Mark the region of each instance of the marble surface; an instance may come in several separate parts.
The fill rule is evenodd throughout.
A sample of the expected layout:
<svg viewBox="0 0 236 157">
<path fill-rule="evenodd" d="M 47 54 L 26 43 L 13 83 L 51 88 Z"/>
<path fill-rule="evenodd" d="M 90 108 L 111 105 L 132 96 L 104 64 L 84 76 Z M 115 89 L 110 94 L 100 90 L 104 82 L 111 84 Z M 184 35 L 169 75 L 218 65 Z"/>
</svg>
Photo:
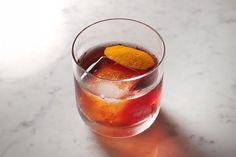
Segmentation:
<svg viewBox="0 0 236 157">
<path fill-rule="evenodd" d="M 10 0 L 0 2 L 0 118 L 0 157 L 47 157 L 51 156 L 64 157 L 164 157 L 222 157 L 234 157 L 236 153 L 236 69 L 236 61 L 236 0 L 200 0 L 196 1 L 182 0 L 177 1 L 171 0 L 151 0 L 147 1 L 139 0 L 76 0 L 39 0 Z M 137 19 L 151 25 L 160 32 L 164 39 L 167 47 L 167 53 L 165 63 L 165 71 L 164 86 L 161 113 L 150 129 L 135 137 L 126 139 L 108 139 L 91 133 L 86 127 L 79 116 L 75 104 L 71 57 L 70 53 L 72 40 L 82 28 L 95 21 L 112 17 L 125 17 Z"/>
</svg>

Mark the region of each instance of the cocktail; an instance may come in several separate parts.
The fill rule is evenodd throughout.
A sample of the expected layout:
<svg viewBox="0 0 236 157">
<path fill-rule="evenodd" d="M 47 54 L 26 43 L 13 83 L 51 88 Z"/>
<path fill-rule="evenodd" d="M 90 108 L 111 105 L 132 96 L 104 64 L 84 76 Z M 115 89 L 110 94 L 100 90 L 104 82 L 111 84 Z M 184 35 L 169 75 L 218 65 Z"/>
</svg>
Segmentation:
<svg viewBox="0 0 236 157">
<path fill-rule="evenodd" d="M 114 137 L 126 137 L 133 136 L 144 131 L 153 123 L 157 116 L 160 108 L 160 101 L 162 88 L 163 70 L 163 63 L 165 52 L 165 48 L 164 43 L 160 35 L 151 27 L 141 22 L 131 19 L 115 18 L 100 21 L 90 25 L 81 31 L 74 40 L 72 49 L 74 78 L 75 82 L 75 92 L 77 107 L 82 118 L 89 127 L 95 132 L 105 136 Z"/>
</svg>

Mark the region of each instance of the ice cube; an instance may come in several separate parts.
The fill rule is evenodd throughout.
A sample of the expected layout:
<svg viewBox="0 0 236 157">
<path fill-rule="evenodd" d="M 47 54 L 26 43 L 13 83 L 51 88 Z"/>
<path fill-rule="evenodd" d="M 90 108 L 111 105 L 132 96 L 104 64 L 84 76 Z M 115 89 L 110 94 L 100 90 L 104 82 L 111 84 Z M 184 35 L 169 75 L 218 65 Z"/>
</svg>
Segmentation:
<svg viewBox="0 0 236 157">
<path fill-rule="evenodd" d="M 105 57 L 104 57 L 100 59 L 92 69 L 90 72 L 94 75 L 98 77 L 98 78 L 95 77 L 91 78 L 89 85 L 90 84 L 91 85 L 90 89 L 92 89 L 96 95 L 98 95 L 104 98 L 123 98 L 127 95 L 130 95 L 131 91 L 136 87 L 137 81 L 123 81 L 121 80 L 126 79 L 134 77 L 139 75 L 142 74 L 140 71 L 131 69 L 123 66 Z"/>
</svg>

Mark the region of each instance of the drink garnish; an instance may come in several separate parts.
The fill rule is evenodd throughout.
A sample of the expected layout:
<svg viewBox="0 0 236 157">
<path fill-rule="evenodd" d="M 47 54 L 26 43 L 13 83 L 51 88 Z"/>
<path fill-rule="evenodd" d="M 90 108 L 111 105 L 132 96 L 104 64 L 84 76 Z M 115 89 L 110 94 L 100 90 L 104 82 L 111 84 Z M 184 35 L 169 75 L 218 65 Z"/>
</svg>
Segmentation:
<svg viewBox="0 0 236 157">
<path fill-rule="evenodd" d="M 155 65 L 155 61 L 153 57 L 147 53 L 143 51 L 133 48 L 121 45 L 117 45 L 115 46 L 111 46 L 106 48 L 104 52 L 105 56 L 114 61 L 126 67 L 139 70 L 146 70 L 154 66 Z"/>
</svg>

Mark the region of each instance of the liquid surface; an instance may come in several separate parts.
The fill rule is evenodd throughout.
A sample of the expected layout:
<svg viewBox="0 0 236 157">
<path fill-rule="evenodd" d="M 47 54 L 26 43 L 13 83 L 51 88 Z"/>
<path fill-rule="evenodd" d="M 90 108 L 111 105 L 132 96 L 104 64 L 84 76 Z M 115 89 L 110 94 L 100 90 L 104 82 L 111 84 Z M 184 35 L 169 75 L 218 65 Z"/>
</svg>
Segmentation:
<svg viewBox="0 0 236 157">
<path fill-rule="evenodd" d="M 138 75 L 139 75 L 147 72 L 151 70 L 157 65 L 158 61 L 152 54 L 144 50 L 137 47 L 124 46 L 120 44 L 118 45 L 102 45 L 91 49 L 84 53 L 78 61 L 79 65 L 84 69 L 93 74 L 94 70 L 98 69 L 101 64 L 106 66 L 106 63 L 115 65 L 119 65 L 119 67 L 123 67 L 124 68 L 120 70 L 128 71 L 126 70 L 132 70 L 134 74 L 135 71 L 137 76 Z M 139 65 L 138 64 L 139 68 L 132 68 L 136 66 L 132 65 L 135 61 L 137 65 L 137 60 L 143 61 L 146 60 L 146 62 L 152 62 L 151 64 L 147 63 L 145 63 L 150 65 L 146 66 L 144 61 L 143 64 L 145 65 Z M 130 75 L 128 75 L 128 78 L 130 78 Z M 121 47 L 120 49 L 116 47 Z M 127 64 L 131 64 L 130 66 Z M 144 68 L 140 67 L 143 66 Z M 123 47 L 123 52 L 122 50 Z M 137 51 L 139 52 L 134 52 Z M 116 68 L 119 69 L 121 68 Z"/>
</svg>

